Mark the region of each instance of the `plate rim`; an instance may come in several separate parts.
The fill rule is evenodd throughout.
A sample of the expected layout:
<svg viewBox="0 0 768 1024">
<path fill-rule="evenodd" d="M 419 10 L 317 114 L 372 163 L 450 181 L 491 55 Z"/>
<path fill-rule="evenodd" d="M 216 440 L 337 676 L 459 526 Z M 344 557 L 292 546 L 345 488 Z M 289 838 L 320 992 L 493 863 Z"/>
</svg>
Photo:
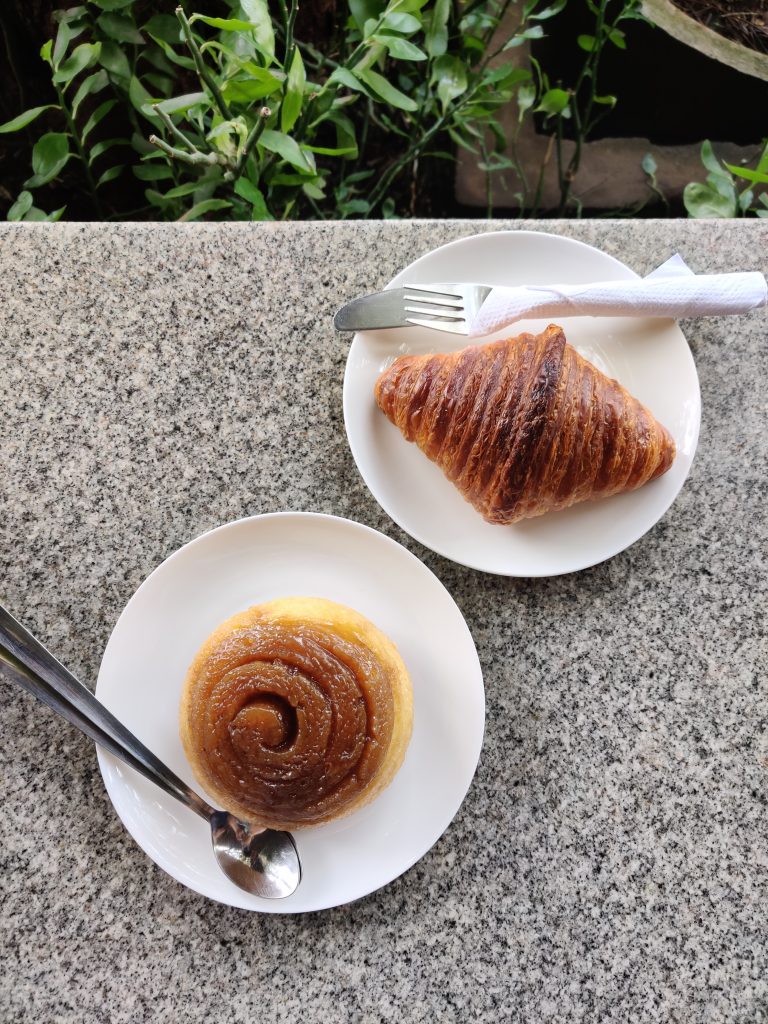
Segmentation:
<svg viewBox="0 0 768 1024">
<path fill-rule="evenodd" d="M 373 886 L 363 885 L 362 890 L 341 901 L 332 900 L 310 908 L 294 908 L 279 900 L 263 900 L 257 905 L 237 901 L 238 890 L 233 886 L 233 899 L 229 900 L 204 891 L 201 887 L 179 878 L 172 869 L 170 857 L 151 855 L 122 813 L 113 793 L 114 780 L 109 769 L 116 766 L 123 772 L 123 762 L 97 745 L 96 750 L 99 769 L 108 798 L 123 827 L 144 855 L 178 884 L 214 902 L 248 912 L 291 915 L 319 912 L 347 905 L 370 895 L 387 886 L 408 871 L 430 851 L 448 830 L 459 812 L 475 779 L 485 741 L 487 708 L 483 672 L 475 640 L 463 614 L 450 591 L 427 565 L 400 542 L 380 531 L 363 523 L 330 513 L 289 509 L 240 517 L 204 531 L 183 544 L 155 566 L 132 593 L 114 624 L 100 661 L 94 695 L 99 696 L 105 662 L 119 626 L 134 599 L 156 575 L 178 557 L 214 534 L 225 532 L 235 527 L 280 519 L 307 519 L 329 522 L 338 528 L 353 528 L 362 534 L 396 548 L 423 571 L 444 593 L 458 617 L 473 654 L 473 679 L 481 726 L 479 735 L 476 739 L 472 766 L 450 818 L 424 850 L 398 867 L 395 872 Z"/>
<path fill-rule="evenodd" d="M 421 531 L 412 529 L 399 519 L 374 491 L 362 466 L 357 445 L 350 431 L 350 419 L 348 409 L 351 405 L 351 367 L 353 350 L 360 335 L 368 332 L 355 332 L 348 350 L 343 381 L 343 418 L 348 444 L 357 469 L 369 493 L 390 519 L 411 538 L 428 549 L 458 565 L 493 576 L 515 579 L 541 579 L 569 575 L 602 564 L 631 547 L 660 522 L 679 495 L 690 474 L 697 451 L 701 428 L 701 387 L 695 362 L 687 340 L 676 318 L 675 322 L 685 342 L 687 357 L 693 371 L 693 380 L 695 385 L 696 421 L 690 449 L 690 463 L 678 487 L 650 525 L 643 526 L 625 543 L 596 560 L 589 557 L 582 563 L 560 570 L 522 573 L 493 568 L 467 558 L 458 557 L 427 539 Z M 599 255 L 615 264 L 623 273 L 623 279 L 638 279 L 640 275 L 616 257 L 581 240 L 547 231 L 501 229 L 470 234 L 446 243 L 424 253 L 397 273 L 384 287 L 384 291 L 400 286 L 402 275 L 415 269 L 429 257 L 469 242 L 505 236 L 518 238 L 547 237 Z"/>
</svg>

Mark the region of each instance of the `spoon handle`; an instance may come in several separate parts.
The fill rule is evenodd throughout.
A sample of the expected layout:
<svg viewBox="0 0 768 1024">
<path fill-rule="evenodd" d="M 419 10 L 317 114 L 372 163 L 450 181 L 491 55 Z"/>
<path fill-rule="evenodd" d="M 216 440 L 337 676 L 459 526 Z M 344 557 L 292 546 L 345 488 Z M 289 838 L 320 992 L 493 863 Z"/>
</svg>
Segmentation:
<svg viewBox="0 0 768 1024">
<path fill-rule="evenodd" d="M 9 668 L 14 679 L 25 689 L 112 754 L 122 760 L 170 795 L 183 803 L 202 817 L 209 819 L 214 810 L 169 769 L 145 746 L 27 630 L 0 604 L 0 664 Z"/>
</svg>

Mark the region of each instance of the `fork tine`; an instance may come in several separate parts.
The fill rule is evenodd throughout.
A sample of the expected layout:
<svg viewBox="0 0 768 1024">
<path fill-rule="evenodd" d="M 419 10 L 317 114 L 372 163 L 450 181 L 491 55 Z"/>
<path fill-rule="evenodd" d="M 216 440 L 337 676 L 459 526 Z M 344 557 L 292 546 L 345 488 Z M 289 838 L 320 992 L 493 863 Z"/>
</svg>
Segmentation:
<svg viewBox="0 0 768 1024">
<path fill-rule="evenodd" d="M 448 309 L 444 307 L 440 307 L 436 309 L 427 306 L 407 305 L 404 308 L 406 312 L 420 313 L 448 319 L 465 319 L 462 307 L 452 307 Z"/>
<path fill-rule="evenodd" d="M 449 297 L 461 300 L 463 298 L 461 294 L 451 289 L 442 289 L 433 287 L 431 288 L 419 285 L 409 285 L 403 285 L 404 291 L 413 290 L 429 293 L 431 295 Z"/>
<path fill-rule="evenodd" d="M 408 301 L 417 301 L 429 304 L 439 305 L 462 308 L 463 306 L 463 300 L 461 296 L 453 298 L 437 298 L 427 294 L 413 295 L 408 294 L 409 288 L 404 289 L 404 298 Z"/>
<path fill-rule="evenodd" d="M 460 334 L 468 334 L 469 329 L 467 323 L 464 319 L 457 320 L 426 319 L 415 317 L 407 317 L 406 321 L 411 324 L 449 333 Z"/>
</svg>

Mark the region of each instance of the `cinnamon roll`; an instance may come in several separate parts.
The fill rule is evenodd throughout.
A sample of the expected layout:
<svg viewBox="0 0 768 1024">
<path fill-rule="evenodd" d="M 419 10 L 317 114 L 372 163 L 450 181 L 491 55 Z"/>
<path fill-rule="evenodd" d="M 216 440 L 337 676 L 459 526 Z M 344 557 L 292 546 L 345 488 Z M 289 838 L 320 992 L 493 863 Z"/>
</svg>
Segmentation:
<svg viewBox="0 0 768 1024">
<path fill-rule="evenodd" d="M 343 817 L 368 803 L 389 784 L 403 761 L 412 728 L 412 690 L 407 670 L 394 644 L 364 616 L 349 608 L 321 598 L 292 597 L 270 601 L 233 616 L 216 629 L 197 654 L 185 679 L 180 710 L 180 733 L 186 755 L 200 784 L 216 803 L 256 826 L 293 830 Z"/>
</svg>

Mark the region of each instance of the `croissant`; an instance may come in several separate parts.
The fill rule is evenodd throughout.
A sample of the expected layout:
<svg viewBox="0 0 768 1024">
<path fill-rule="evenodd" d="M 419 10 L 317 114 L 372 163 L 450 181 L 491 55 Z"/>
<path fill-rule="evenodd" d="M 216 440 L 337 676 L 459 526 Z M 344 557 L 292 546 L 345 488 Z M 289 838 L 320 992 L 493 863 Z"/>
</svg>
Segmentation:
<svg viewBox="0 0 768 1024">
<path fill-rule="evenodd" d="M 180 732 L 185 753 L 201 786 L 221 805 L 256 826 L 289 829 L 318 824 L 350 813 L 372 800 L 388 785 L 402 763 L 411 733 L 412 693 L 408 672 L 393 643 L 367 619 L 354 610 L 325 599 L 294 597 L 266 602 L 234 616 L 217 628 L 200 649 L 187 674 L 180 707 Z"/>
<path fill-rule="evenodd" d="M 465 348 L 452 354 L 403 355 L 379 376 L 374 390 L 377 404 L 387 417 L 436 464 L 480 514 L 490 523 L 509 524 L 585 501 L 635 489 L 669 470 L 675 455 L 675 443 L 669 433 L 638 400 L 576 352 L 557 325 L 550 325 L 544 332 Z"/>
</svg>

